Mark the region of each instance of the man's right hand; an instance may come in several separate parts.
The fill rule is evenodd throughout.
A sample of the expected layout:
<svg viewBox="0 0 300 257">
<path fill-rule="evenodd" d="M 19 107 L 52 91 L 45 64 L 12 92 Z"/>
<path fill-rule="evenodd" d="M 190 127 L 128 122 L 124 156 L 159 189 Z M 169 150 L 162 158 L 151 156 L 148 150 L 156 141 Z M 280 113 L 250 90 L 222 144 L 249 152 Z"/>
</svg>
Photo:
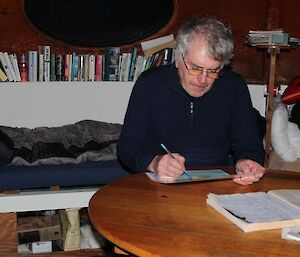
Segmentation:
<svg viewBox="0 0 300 257">
<path fill-rule="evenodd" d="M 167 154 L 163 155 L 157 155 L 152 161 L 148 167 L 148 169 L 161 177 L 166 177 L 174 179 L 181 175 L 184 172 L 185 168 L 185 158 L 182 156 L 176 153 L 172 153 L 173 157 Z"/>
</svg>

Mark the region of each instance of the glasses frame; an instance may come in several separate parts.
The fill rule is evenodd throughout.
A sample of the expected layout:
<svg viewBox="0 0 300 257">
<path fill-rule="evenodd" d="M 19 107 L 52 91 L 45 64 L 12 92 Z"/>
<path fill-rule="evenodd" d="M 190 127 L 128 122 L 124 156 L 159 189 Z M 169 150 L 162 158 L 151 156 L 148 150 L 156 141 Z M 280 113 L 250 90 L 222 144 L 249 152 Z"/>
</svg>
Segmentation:
<svg viewBox="0 0 300 257">
<path fill-rule="evenodd" d="M 182 53 L 182 59 L 185 66 L 189 74 L 189 75 L 194 76 L 198 76 L 203 74 L 203 72 L 206 72 L 208 77 L 212 79 L 218 79 L 221 75 L 222 72 L 220 68 L 216 69 L 216 70 L 204 68 L 199 66 L 200 67 L 195 68 L 191 67 L 189 68 L 184 58 L 184 56 Z"/>
</svg>

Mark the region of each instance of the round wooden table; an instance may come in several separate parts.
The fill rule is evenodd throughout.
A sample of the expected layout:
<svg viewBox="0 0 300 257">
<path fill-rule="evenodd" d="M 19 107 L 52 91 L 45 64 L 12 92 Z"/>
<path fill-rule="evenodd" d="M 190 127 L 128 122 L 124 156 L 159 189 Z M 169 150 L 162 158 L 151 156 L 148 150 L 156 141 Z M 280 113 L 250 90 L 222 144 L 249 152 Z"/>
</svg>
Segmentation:
<svg viewBox="0 0 300 257">
<path fill-rule="evenodd" d="M 128 176 L 103 187 L 93 196 L 89 204 L 89 212 L 91 220 L 97 231 L 118 247 L 137 256 L 160 256 L 173 257 L 178 256 L 182 257 L 203 256 L 291 256 L 300 257 L 300 242 L 281 239 L 281 229 L 257 232 L 246 233 L 220 214 L 206 203 L 206 196 L 210 192 L 219 194 L 258 191 L 267 191 L 271 189 L 300 188 L 300 174 L 283 174 L 274 171 L 267 173 L 260 182 L 247 186 L 238 185 L 230 180 L 198 182 L 177 184 L 161 184 L 152 181 L 143 173 Z"/>
</svg>

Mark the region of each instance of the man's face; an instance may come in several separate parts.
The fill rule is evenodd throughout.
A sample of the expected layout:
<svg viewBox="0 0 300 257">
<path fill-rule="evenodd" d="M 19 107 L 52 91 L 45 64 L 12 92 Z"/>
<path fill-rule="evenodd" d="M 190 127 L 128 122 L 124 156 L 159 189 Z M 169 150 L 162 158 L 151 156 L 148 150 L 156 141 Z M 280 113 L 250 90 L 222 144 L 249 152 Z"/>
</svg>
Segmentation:
<svg viewBox="0 0 300 257">
<path fill-rule="evenodd" d="M 216 78 L 210 78 L 207 70 L 214 71 L 218 71 L 221 65 L 221 61 L 216 60 L 209 56 L 207 46 L 207 42 L 200 38 L 195 38 L 189 45 L 186 54 L 183 59 L 179 58 L 176 59 L 175 64 L 178 69 L 178 71 L 181 83 L 186 92 L 191 96 L 196 97 L 200 97 L 210 90 Z M 192 68 L 197 69 L 205 68 L 203 72 L 197 75 L 191 75 L 188 69 Z"/>
</svg>

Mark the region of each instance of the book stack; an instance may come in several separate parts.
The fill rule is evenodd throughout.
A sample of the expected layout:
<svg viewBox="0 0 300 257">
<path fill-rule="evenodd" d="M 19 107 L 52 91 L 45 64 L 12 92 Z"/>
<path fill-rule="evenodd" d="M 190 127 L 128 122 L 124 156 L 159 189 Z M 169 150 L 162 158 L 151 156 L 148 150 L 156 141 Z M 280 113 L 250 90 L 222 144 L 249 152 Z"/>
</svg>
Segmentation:
<svg viewBox="0 0 300 257">
<path fill-rule="evenodd" d="M 247 36 L 246 35 L 246 40 L 247 44 L 251 46 L 264 45 L 272 45 L 289 46 L 289 35 L 288 33 L 284 33 L 280 28 L 279 30 L 275 30 L 267 31 L 255 30 L 257 31 L 250 30 Z"/>
</svg>

